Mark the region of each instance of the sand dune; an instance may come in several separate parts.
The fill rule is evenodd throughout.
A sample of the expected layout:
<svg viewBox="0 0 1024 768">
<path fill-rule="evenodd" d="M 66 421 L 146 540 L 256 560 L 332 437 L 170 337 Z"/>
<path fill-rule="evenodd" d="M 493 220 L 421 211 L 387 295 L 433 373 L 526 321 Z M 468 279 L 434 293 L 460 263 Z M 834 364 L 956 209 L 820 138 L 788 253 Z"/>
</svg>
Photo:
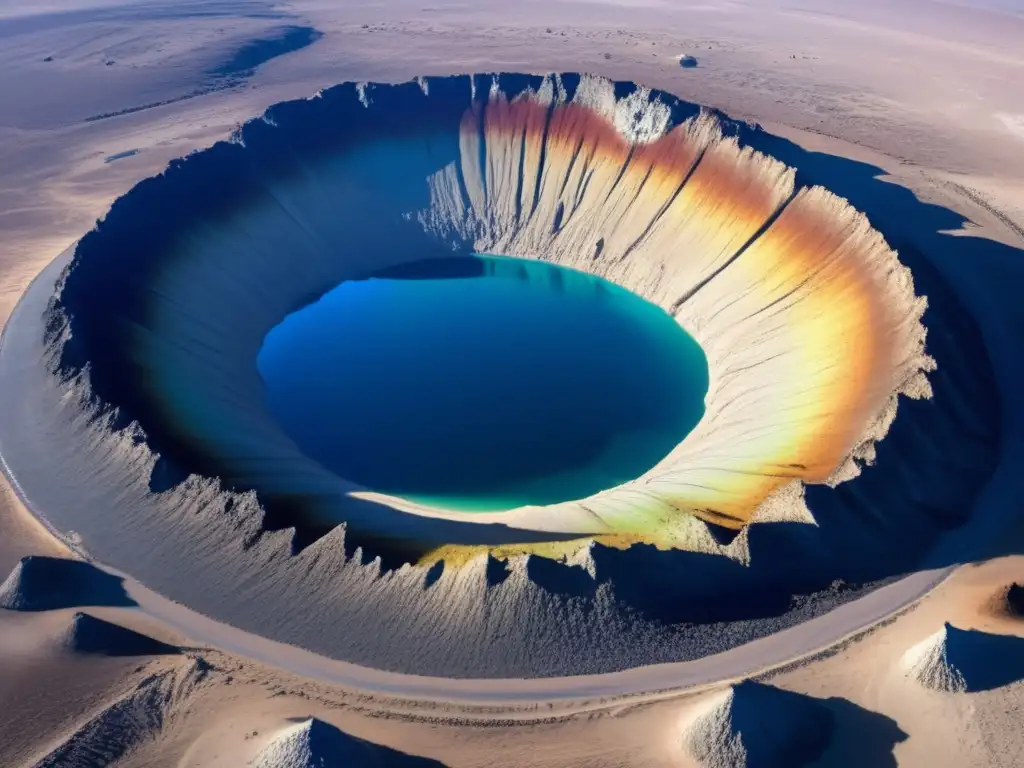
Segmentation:
<svg viewBox="0 0 1024 768">
<path fill-rule="evenodd" d="M 62 639 L 63 643 L 68 649 L 78 653 L 97 654 L 112 656 L 137 656 L 175 654 L 180 652 L 178 648 L 119 625 L 81 612 L 75 612 Z"/>
<path fill-rule="evenodd" d="M 811 764 L 827 748 L 832 728 L 832 713 L 816 700 L 755 682 L 746 681 L 710 698 L 683 728 L 683 747 L 698 764 L 710 768 L 780 768 Z"/>
<path fill-rule="evenodd" d="M 948 622 L 940 630 L 908 650 L 901 659 L 901 667 L 904 674 L 925 688 L 952 693 L 981 691 L 999 687 L 1024 679 L 1024 638 L 956 628 Z"/>
<path fill-rule="evenodd" d="M 83 606 L 129 606 L 134 604 L 121 586 L 121 580 L 84 561 L 35 555 L 29 555 L 21 560 L 0 586 L 0 606 L 9 610 L 30 611 L 40 611 Z"/>
<path fill-rule="evenodd" d="M 104 766 L 116 763 L 142 744 L 155 738 L 173 712 L 184 703 L 205 677 L 207 666 L 200 660 L 193 660 L 175 669 L 159 673 L 142 679 L 134 690 L 91 716 L 58 746 L 47 753 L 35 764 L 42 768 L 57 768 L 61 766 Z"/>
<path fill-rule="evenodd" d="M 315 718 L 311 718 L 285 730 L 275 737 L 259 754 L 253 764 L 257 768 L 367 768 L 390 766 L 397 768 L 421 766 L 425 768 L 441 765 L 434 761 L 403 755 L 352 737 L 333 726 Z"/>
</svg>

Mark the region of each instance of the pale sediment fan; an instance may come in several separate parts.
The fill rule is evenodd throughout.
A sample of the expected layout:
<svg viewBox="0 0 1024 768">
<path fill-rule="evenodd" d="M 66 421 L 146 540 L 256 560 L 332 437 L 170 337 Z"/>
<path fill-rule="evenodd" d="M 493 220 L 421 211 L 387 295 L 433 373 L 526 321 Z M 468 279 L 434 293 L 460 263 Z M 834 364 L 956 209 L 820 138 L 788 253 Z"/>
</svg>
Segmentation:
<svg viewBox="0 0 1024 768">
<path fill-rule="evenodd" d="M 17 311 L 4 345 L 45 360 L 45 370 L 5 374 L 35 405 L 1 417 L 0 431 L 60 435 L 45 446 L 25 440 L 4 456 L 25 492 L 59 530 L 74 530 L 88 551 L 188 605 L 271 636 L 372 666 L 458 676 L 591 672 L 694 657 L 775 631 L 861 593 L 864 584 L 914 569 L 944 531 L 965 521 L 999 454 L 999 410 L 985 348 L 972 321 L 923 255 L 910 252 L 914 275 L 863 214 L 826 188 L 794 145 L 787 145 L 789 166 L 761 151 L 780 140 L 666 94 L 588 76 L 486 75 L 423 79 L 399 85 L 345 84 L 272 108 L 222 143 L 178 161 L 121 198 L 69 256 L 39 280 Z M 670 313 L 705 350 L 709 377 L 704 416 L 686 438 L 643 475 L 580 500 L 471 516 L 374 492 L 306 458 L 268 413 L 255 360 L 263 338 L 282 318 L 339 284 L 413 262 L 479 253 L 540 260 L 601 276 Z M 61 462 L 57 483 L 40 467 Z"/>
</svg>

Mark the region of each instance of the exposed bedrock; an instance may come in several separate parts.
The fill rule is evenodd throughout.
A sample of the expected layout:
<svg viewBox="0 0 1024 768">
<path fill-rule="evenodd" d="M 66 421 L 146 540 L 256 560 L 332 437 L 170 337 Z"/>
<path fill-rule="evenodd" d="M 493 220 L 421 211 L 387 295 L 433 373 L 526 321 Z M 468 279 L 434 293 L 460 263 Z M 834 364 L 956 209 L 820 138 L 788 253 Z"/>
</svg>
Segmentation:
<svg viewBox="0 0 1024 768">
<path fill-rule="evenodd" d="M 45 313 L 45 374 L 15 373 L 36 406 L 3 416 L 3 428 L 61 436 L 55 441 L 24 440 L 4 455 L 25 492 L 58 529 L 76 531 L 87 551 L 200 611 L 289 642 L 376 667 L 457 676 L 592 672 L 700 656 L 793 625 L 917 567 L 945 533 L 966 523 L 1000 456 L 1002 384 L 993 376 L 986 336 L 930 256 L 933 246 L 953 254 L 970 240 L 937 234 L 953 220 L 856 162 L 809 151 L 665 94 L 584 76 L 487 75 L 429 79 L 393 86 L 343 84 L 308 99 L 276 105 L 228 141 L 178 161 L 126 194 L 78 245 L 50 298 L 38 285 L 22 306 L 49 300 Z M 331 474 L 303 456 L 267 413 L 254 360 L 264 335 L 286 315 L 337 285 L 407 263 L 478 252 L 540 259 L 601 275 L 667 310 L 702 345 L 710 374 L 705 417 L 682 442 L 644 476 L 584 500 L 467 517 L 382 496 Z M 442 564 L 409 565 L 431 552 Z M 42 471 L 47 462 L 60 462 L 59 477 Z"/>
</svg>

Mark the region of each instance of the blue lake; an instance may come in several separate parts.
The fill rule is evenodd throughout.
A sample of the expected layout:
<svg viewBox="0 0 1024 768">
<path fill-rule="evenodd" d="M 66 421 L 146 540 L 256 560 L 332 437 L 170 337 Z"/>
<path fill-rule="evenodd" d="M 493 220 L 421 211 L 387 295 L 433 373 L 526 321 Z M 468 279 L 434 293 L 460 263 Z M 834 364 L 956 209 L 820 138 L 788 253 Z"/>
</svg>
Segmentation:
<svg viewBox="0 0 1024 768">
<path fill-rule="evenodd" d="M 303 453 L 337 474 L 374 491 L 468 512 L 498 510 L 577 499 L 638 477 L 657 463 L 695 426 L 703 414 L 708 375 L 706 359 L 699 345 L 664 311 L 601 278 L 540 262 L 484 255 L 420 262 L 340 285 L 284 319 L 265 338 L 257 360 L 269 410 Z"/>
</svg>

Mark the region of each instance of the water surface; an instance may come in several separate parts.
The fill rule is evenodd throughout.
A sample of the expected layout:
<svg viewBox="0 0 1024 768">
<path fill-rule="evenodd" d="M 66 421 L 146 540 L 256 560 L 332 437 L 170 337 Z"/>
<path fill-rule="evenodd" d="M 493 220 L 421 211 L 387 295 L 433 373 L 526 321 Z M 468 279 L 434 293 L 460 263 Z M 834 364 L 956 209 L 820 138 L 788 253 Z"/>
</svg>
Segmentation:
<svg viewBox="0 0 1024 768">
<path fill-rule="evenodd" d="M 291 314 L 267 335 L 257 359 L 270 411 L 303 452 L 332 471 L 371 490 L 464 511 L 492 511 L 578 499 L 632 479 L 654 466 L 692 429 L 703 414 L 708 378 L 706 359 L 698 344 L 666 313 L 629 292 L 597 277 L 545 263 L 493 256 L 423 261 L 337 286 L 315 302 Z"/>
</svg>

